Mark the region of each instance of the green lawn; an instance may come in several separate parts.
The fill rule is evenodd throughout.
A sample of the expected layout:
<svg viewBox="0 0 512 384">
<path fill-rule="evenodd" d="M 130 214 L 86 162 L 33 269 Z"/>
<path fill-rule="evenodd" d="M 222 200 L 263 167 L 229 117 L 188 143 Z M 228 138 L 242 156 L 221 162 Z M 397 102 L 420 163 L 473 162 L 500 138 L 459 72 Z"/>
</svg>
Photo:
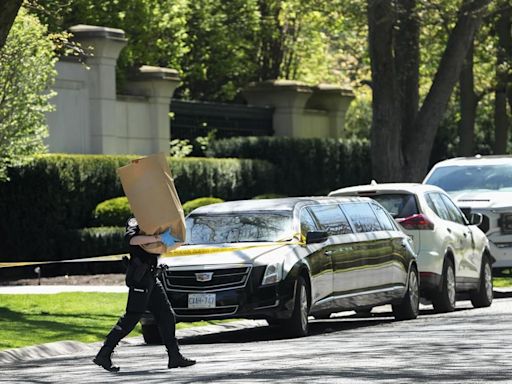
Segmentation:
<svg viewBox="0 0 512 384">
<path fill-rule="evenodd" d="M 127 293 L 59 293 L 61 294 L 35 295 L 0 295 L 0 350 L 8 349 L 56 341 L 73 340 L 84 342 L 102 341 L 112 327 L 124 312 L 127 297 Z M 179 323 L 176 328 L 184 328 L 192 326 L 209 324 L 206 321 L 196 323 Z M 129 336 L 136 336 L 141 334 L 140 324 Z"/>
<path fill-rule="evenodd" d="M 59 293 L 61 294 L 35 295 L 0 295 L 0 350 L 8 349 L 56 341 L 73 340 L 84 342 L 102 341 L 108 332 L 124 312 L 127 294 L 123 293 Z M 512 277 L 494 277 L 493 282 L 495 287 L 512 287 Z M 209 324 L 205 322 L 198 322 L 196 323 L 178 323 L 177 328 Z M 139 324 L 129 336 L 137 336 L 142 333 Z M 220 321 L 212 321 L 213 324 Z"/>
<path fill-rule="evenodd" d="M 494 287 L 512 287 L 512 277 L 494 277 L 493 279 L 493 283 Z"/>
</svg>

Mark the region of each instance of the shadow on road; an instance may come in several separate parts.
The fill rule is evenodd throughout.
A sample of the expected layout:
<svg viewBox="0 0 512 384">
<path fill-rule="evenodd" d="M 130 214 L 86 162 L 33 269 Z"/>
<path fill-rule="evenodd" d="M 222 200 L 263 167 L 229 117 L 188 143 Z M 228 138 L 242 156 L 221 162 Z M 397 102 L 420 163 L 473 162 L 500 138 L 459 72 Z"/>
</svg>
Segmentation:
<svg viewBox="0 0 512 384">
<path fill-rule="evenodd" d="M 261 341 L 283 340 L 289 338 L 280 326 L 256 326 L 258 327 L 234 330 L 205 335 L 187 337 L 180 339 L 180 344 L 186 345 L 224 343 L 247 343 Z M 367 328 L 389 323 L 395 322 L 392 312 L 380 312 L 362 315 L 350 313 L 335 315 L 329 319 L 315 320 L 310 319 L 310 328 L 308 337 L 335 332 L 340 332 L 362 328 Z M 432 309 L 420 310 L 420 316 L 440 315 Z M 471 310 L 471 308 L 457 308 L 455 312 Z"/>
</svg>

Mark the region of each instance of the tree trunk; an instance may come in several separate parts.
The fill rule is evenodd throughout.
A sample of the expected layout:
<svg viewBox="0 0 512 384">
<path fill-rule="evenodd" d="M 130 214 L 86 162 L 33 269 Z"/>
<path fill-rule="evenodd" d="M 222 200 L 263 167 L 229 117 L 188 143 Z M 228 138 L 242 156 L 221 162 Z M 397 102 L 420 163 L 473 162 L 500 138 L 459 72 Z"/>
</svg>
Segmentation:
<svg viewBox="0 0 512 384">
<path fill-rule="evenodd" d="M 458 80 L 463 63 L 476 31 L 480 24 L 484 13 L 490 0 L 465 0 L 459 11 L 457 22 L 448 39 L 447 45 L 442 57 L 431 87 L 418 113 L 415 124 L 415 131 L 411 138 L 410 143 L 405 148 L 407 161 L 407 166 L 404 170 L 406 180 L 420 182 L 428 170 L 430 155 L 438 127 L 441 121 L 454 87 Z"/>
<path fill-rule="evenodd" d="M 373 114 L 372 118 L 371 143 L 372 173 L 378 182 L 401 181 L 403 165 L 403 159 L 401 147 L 401 124 L 400 101 L 393 52 L 393 30 L 395 23 L 395 14 L 391 0 L 368 0 L 367 12 L 369 31 L 369 48 L 371 60 L 373 98 L 372 107 Z"/>
<path fill-rule="evenodd" d="M 473 67 L 474 63 L 473 59 L 474 49 L 474 41 L 470 47 L 466 56 L 466 59 L 462 67 L 459 79 L 460 93 L 460 104 L 461 120 L 458 127 L 459 137 L 458 156 L 472 156 L 474 149 L 474 137 L 476 113 L 478 102 L 478 98 L 474 90 L 474 78 Z"/>
<path fill-rule="evenodd" d="M 414 132 L 413 125 L 417 115 L 419 106 L 419 79 L 420 51 L 419 40 L 420 30 L 418 16 L 416 12 L 416 0 L 399 0 L 397 6 L 397 25 L 394 38 L 395 42 L 395 68 L 398 80 L 399 93 L 400 97 L 402 134 L 402 146 L 407 146 Z"/>
<path fill-rule="evenodd" d="M 0 49 L 4 46 L 8 35 L 13 23 L 22 4 L 23 0 L 3 0 L 2 10 L 0 12 Z"/>
<path fill-rule="evenodd" d="M 496 66 L 496 82 L 494 114 L 495 132 L 494 154 L 505 154 L 507 151 L 508 140 L 510 127 L 510 119 L 507 113 L 507 98 L 512 112 L 512 82 L 509 65 L 512 65 L 512 11 L 509 7 L 507 10 L 501 12 L 496 22 L 496 31 L 498 38 L 498 44 Z"/>
</svg>

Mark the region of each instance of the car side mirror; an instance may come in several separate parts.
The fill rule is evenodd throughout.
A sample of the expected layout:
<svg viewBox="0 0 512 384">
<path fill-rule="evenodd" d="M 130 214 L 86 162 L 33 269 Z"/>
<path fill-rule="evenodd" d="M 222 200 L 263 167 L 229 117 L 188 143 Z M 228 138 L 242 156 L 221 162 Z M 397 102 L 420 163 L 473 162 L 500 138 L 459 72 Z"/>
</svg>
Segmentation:
<svg viewBox="0 0 512 384">
<path fill-rule="evenodd" d="M 325 241 L 329 238 L 327 232 L 323 231 L 308 231 L 306 235 L 306 244 L 316 243 L 320 243 Z"/>
<path fill-rule="evenodd" d="M 478 226 L 482 223 L 483 219 L 483 217 L 481 213 L 471 213 L 469 219 L 469 224 Z"/>
</svg>

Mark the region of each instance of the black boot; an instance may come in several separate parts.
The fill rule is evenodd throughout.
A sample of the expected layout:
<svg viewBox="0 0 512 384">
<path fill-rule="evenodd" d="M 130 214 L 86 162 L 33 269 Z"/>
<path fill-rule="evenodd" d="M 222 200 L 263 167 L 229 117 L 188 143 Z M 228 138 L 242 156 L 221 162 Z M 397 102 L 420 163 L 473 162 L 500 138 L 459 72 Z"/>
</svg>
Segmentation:
<svg viewBox="0 0 512 384">
<path fill-rule="evenodd" d="M 168 368 L 187 367 L 196 364 L 196 361 L 185 357 L 180 353 L 178 344 L 176 343 L 170 345 L 166 345 L 169 357 Z"/>
<path fill-rule="evenodd" d="M 101 367 L 110 372 L 117 372 L 121 369 L 120 368 L 116 366 L 114 366 L 111 360 L 111 356 L 113 352 L 113 348 L 103 345 L 100 350 L 96 356 L 93 360 L 94 363 Z"/>
</svg>

